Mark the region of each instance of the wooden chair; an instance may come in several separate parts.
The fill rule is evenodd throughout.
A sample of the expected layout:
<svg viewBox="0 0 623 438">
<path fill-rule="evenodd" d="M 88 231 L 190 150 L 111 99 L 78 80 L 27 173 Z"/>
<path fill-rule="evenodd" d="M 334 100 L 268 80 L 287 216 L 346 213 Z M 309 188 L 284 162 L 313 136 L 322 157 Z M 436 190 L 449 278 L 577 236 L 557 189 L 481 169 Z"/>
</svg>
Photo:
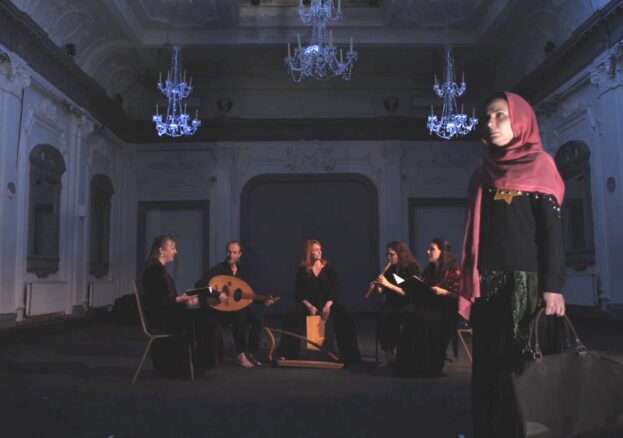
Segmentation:
<svg viewBox="0 0 623 438">
<path fill-rule="evenodd" d="M 174 334 L 153 334 L 147 325 L 141 298 L 136 282 L 134 282 L 134 289 L 138 310 L 143 331 L 148 338 L 148 342 L 144 353 L 133 378 L 132 383 L 135 383 L 142 368 L 153 343 L 157 340 L 176 337 Z M 188 349 L 191 381 L 195 380 L 192 352 L 192 348 L 189 344 Z"/>
<path fill-rule="evenodd" d="M 458 337 L 460 340 L 468 358 L 471 363 L 472 361 L 472 355 L 470 349 L 465 340 L 464 337 L 465 334 L 470 334 L 468 335 L 473 336 L 473 331 L 471 327 L 461 327 L 457 329 L 457 333 Z"/>
</svg>

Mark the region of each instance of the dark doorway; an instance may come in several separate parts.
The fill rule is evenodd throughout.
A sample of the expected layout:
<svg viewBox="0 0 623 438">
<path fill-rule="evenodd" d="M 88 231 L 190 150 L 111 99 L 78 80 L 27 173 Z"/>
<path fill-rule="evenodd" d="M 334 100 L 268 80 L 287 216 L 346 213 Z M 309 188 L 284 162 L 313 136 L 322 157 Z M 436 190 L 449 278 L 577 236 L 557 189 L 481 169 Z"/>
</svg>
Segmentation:
<svg viewBox="0 0 623 438">
<path fill-rule="evenodd" d="M 274 307 L 275 312 L 284 312 L 292 305 L 293 287 L 298 264 L 304 242 L 309 239 L 317 239 L 323 243 L 324 257 L 333 263 L 340 279 L 342 303 L 350 310 L 359 310 L 367 308 L 363 297 L 371 280 L 378 275 L 379 268 L 378 251 L 378 196 L 374 184 L 365 176 L 357 174 L 332 174 L 328 175 L 264 175 L 253 178 L 243 188 L 241 196 L 241 237 L 244 250 L 243 260 L 248 269 L 253 287 L 259 294 L 279 294 L 285 301 Z"/>
</svg>

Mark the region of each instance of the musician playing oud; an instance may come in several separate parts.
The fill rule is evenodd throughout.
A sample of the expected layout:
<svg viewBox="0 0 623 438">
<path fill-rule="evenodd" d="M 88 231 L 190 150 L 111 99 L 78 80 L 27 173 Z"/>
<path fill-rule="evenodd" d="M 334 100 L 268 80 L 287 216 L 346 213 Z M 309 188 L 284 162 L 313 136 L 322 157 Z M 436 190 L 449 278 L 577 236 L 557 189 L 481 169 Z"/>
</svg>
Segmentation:
<svg viewBox="0 0 623 438">
<path fill-rule="evenodd" d="M 400 327 L 406 317 L 412 310 L 411 301 L 406 292 L 397 283 L 394 274 L 404 279 L 420 274 L 421 267 L 406 243 L 398 241 L 393 241 L 387 244 L 387 254 L 389 267 L 374 281 L 370 285 L 371 289 L 378 285 L 377 292 L 384 294 L 385 300 L 378 312 L 378 329 L 380 345 L 385 357 L 380 361 L 379 367 L 385 367 L 395 363 L 396 349 L 400 335 Z"/>
<path fill-rule="evenodd" d="M 232 325 L 234 343 L 237 354 L 237 360 L 239 365 L 245 368 L 251 368 L 262 365 L 256 358 L 253 353 L 258 351 L 260 346 L 260 335 L 263 325 L 263 318 L 253 309 L 252 305 L 241 310 L 228 312 L 223 312 L 216 310 L 211 310 L 221 325 Z M 224 261 L 210 268 L 195 285 L 196 288 L 207 287 L 211 279 L 218 275 L 226 275 L 240 278 L 247 282 L 247 275 L 240 262 L 242 254 L 242 248 L 239 241 L 229 241 L 226 246 L 226 256 Z M 268 299 L 263 304 L 269 306 L 273 304 L 274 299 Z"/>
</svg>

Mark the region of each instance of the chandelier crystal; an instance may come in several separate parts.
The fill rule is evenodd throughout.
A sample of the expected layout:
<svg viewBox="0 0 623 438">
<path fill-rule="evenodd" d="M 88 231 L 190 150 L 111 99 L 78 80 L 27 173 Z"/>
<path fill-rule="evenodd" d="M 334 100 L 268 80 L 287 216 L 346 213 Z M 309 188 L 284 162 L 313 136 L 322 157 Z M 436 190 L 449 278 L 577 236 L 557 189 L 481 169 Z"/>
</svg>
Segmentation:
<svg viewBox="0 0 623 438">
<path fill-rule="evenodd" d="M 171 61 L 171 68 L 167 73 L 166 81 L 163 84 L 161 73 L 157 86 L 160 91 L 167 97 L 168 102 L 165 114 L 159 114 L 159 108 L 156 104 L 156 114 L 152 116 L 152 120 L 156 125 L 156 131 L 159 136 L 166 135 L 173 137 L 187 136 L 192 135 L 196 132 L 201 123 L 198 119 L 198 111 L 195 112 L 195 117 L 192 121 L 186 110 L 186 103 L 183 101 L 189 96 L 192 91 L 192 76 L 187 84 L 186 81 L 186 72 L 182 70 L 180 46 L 176 45 L 173 49 Z"/>
<path fill-rule="evenodd" d="M 334 0 L 311 0 L 311 7 L 307 11 L 301 0 L 298 11 L 301 20 L 306 26 L 312 25 L 312 36 L 310 45 L 305 47 L 301 43 L 300 33 L 298 36 L 298 46 L 294 48 L 294 57 L 292 53 L 290 43 L 288 43 L 288 55 L 284 60 L 293 80 L 298 83 L 307 76 L 319 80 L 326 80 L 336 77 L 341 77 L 345 80 L 350 80 L 354 63 L 359 56 L 353 49 L 353 41 L 350 37 L 350 47 L 346 54 L 346 59 L 344 59 L 344 53 L 333 44 L 332 31 L 328 31 L 327 24 L 337 22 L 342 18 L 341 5 L 341 0 L 338 0 L 337 9 L 334 16 Z"/>
<path fill-rule="evenodd" d="M 461 112 L 458 111 L 456 98 L 462 96 L 465 92 L 467 87 L 463 75 L 461 83 L 457 84 L 455 77 L 454 59 L 451 45 L 446 45 L 446 58 L 444 76 L 441 84 L 439 84 L 435 75 L 435 83 L 433 88 L 438 97 L 443 99 L 443 107 L 440 119 L 434 113 L 433 107 L 431 104 L 431 113 L 428 117 L 427 126 L 431 135 L 435 134 L 444 139 L 449 140 L 456 136 L 461 136 L 468 133 L 477 126 L 478 122 L 474 112 L 470 118 L 463 113 L 463 109 L 461 106 Z"/>
</svg>

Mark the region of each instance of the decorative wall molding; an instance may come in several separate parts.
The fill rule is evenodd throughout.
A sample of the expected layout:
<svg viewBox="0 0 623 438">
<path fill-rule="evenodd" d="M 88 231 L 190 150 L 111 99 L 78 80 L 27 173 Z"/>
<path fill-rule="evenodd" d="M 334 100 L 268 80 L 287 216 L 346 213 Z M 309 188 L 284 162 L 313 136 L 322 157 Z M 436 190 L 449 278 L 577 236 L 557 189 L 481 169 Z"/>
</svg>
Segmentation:
<svg viewBox="0 0 623 438">
<path fill-rule="evenodd" d="M 27 129 L 31 128 L 35 117 L 48 122 L 53 125 L 57 125 L 59 122 L 59 118 L 57 112 L 57 106 L 53 103 L 51 99 L 45 99 L 40 102 L 36 104 L 29 104 L 27 108 L 27 115 L 25 123 Z"/>
<path fill-rule="evenodd" d="M 9 54 L 1 50 L 0 51 L 0 89 L 15 95 L 20 95 L 22 90 L 30 86 L 31 82 L 31 73 L 27 66 L 16 60 L 12 60 Z"/>
<path fill-rule="evenodd" d="M 318 142 L 313 142 L 304 144 L 300 143 L 296 145 L 289 146 L 285 148 L 286 159 L 283 165 L 286 172 L 291 173 L 325 173 L 335 171 L 335 161 L 333 148 Z"/>
<path fill-rule="evenodd" d="M 84 115 L 80 114 L 77 118 L 77 126 L 79 134 L 82 138 L 86 137 L 95 132 L 95 123 L 89 118 Z"/>
<path fill-rule="evenodd" d="M 595 112 L 590 101 L 586 99 L 571 97 L 564 100 L 564 105 L 559 105 L 558 109 L 551 117 L 551 121 L 553 129 L 553 144 L 559 144 L 559 140 L 561 136 L 561 132 L 573 124 L 577 123 L 584 117 L 593 134 L 599 138 L 602 134 L 602 128 L 599 119 L 595 116 Z"/>
<path fill-rule="evenodd" d="M 606 51 L 604 55 L 600 56 L 595 66 L 591 69 L 590 76 L 591 83 L 598 87 L 600 96 L 613 89 L 623 85 L 623 41 L 620 41 L 611 48 Z"/>
<path fill-rule="evenodd" d="M 431 146 L 420 146 L 416 154 L 412 154 L 407 149 L 402 164 L 402 168 L 403 180 L 408 186 L 421 188 L 433 188 L 437 187 L 452 188 L 465 188 L 471 175 L 466 170 L 466 156 L 461 150 L 453 146 L 439 147 L 435 145 Z M 473 157 L 478 157 L 475 153 Z"/>
</svg>

